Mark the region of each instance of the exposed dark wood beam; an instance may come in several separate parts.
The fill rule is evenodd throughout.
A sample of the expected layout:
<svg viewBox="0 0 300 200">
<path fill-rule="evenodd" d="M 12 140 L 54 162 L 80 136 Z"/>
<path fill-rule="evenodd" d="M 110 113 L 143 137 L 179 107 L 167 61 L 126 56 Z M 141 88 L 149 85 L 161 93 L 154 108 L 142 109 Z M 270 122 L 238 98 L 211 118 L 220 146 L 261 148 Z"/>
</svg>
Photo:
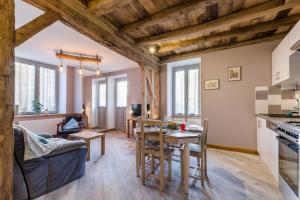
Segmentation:
<svg viewBox="0 0 300 200">
<path fill-rule="evenodd" d="M 163 21 L 167 20 L 167 18 L 174 17 L 181 13 L 186 9 L 191 9 L 191 8 L 195 9 L 201 7 L 206 7 L 209 3 L 211 4 L 218 1 L 214 0 L 207 2 L 207 0 L 189 0 L 182 3 L 173 6 L 156 13 L 145 18 L 141 20 L 137 21 L 134 22 L 124 26 L 121 30 L 123 32 L 129 32 L 139 28 L 143 28 L 147 26 L 153 25 L 153 24 L 162 22 Z"/>
<path fill-rule="evenodd" d="M 13 199 L 13 150 L 14 146 L 13 135 L 14 104 L 14 55 L 15 33 L 15 13 L 14 0 L 0 0 L 0 23 L 1 21 L 0 30 L 0 200 L 9 200 Z"/>
<path fill-rule="evenodd" d="M 73 28 L 79 32 L 94 40 L 99 43 L 124 56 L 138 63 L 142 63 L 143 65 L 157 69 L 159 69 L 159 61 L 158 57 L 151 54 L 145 49 L 136 45 L 132 40 L 123 34 L 120 33 L 116 28 L 104 21 L 94 15 L 93 11 L 91 11 L 84 5 L 77 0 L 24 0 L 27 2 L 45 11 L 50 11 L 59 14 L 63 23 Z"/>
<path fill-rule="evenodd" d="M 21 27 L 16 30 L 16 44 L 14 45 L 18 46 L 33 36 L 38 33 L 45 28 L 52 24 L 56 21 L 58 20 L 58 15 L 55 14 L 51 12 L 46 12 L 46 13 L 38 17 L 25 25 Z"/>
<path fill-rule="evenodd" d="M 133 0 L 93 0 L 88 3 L 88 5 L 89 9 L 93 10 L 97 15 L 97 16 L 101 16 L 110 13 L 119 9 L 130 3 Z"/>
<path fill-rule="evenodd" d="M 243 36 L 245 35 L 259 33 L 267 31 L 274 30 L 280 27 L 289 26 L 294 25 L 300 18 L 300 14 L 298 14 L 281 19 L 269 22 L 266 22 L 261 24 L 253 25 L 246 27 L 238 29 L 220 33 L 210 36 L 199 38 L 173 43 L 167 44 L 160 47 L 158 53 L 163 53 L 176 50 L 185 47 L 200 44 L 202 44 L 206 42 L 210 42 L 218 40 L 227 39 L 233 37 Z"/>
<path fill-rule="evenodd" d="M 203 49 L 196 50 L 180 54 L 172 56 L 168 56 L 164 57 L 161 58 L 161 63 L 168 63 L 183 60 L 192 58 L 199 57 L 204 54 L 218 51 L 230 49 L 240 47 L 252 45 L 265 42 L 268 42 L 281 39 L 285 37 L 287 33 L 279 33 L 281 34 L 277 34 L 270 36 L 268 36 L 261 38 L 250 40 L 225 45 L 214 47 Z"/>
<path fill-rule="evenodd" d="M 292 8 L 300 5 L 300 1 L 283 4 L 281 0 L 272 0 L 261 4 L 257 6 L 242 10 L 238 12 L 224 16 L 214 20 L 204 23 L 168 32 L 154 36 L 147 37 L 143 38 L 137 40 L 137 43 L 144 44 L 151 44 L 172 41 L 199 34 L 209 31 L 213 31 L 219 28 L 236 24 L 242 21 L 250 20 L 259 17 L 263 16 L 267 14 L 277 13 L 283 10 L 287 9 Z"/>
</svg>

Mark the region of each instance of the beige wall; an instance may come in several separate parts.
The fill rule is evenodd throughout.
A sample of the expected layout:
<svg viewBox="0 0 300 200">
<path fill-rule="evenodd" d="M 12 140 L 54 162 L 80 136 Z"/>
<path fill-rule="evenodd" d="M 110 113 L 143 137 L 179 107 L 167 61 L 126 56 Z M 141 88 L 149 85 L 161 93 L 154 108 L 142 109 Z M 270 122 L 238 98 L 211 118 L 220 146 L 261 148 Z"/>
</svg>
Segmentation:
<svg viewBox="0 0 300 200">
<path fill-rule="evenodd" d="M 74 97 L 74 68 L 72 67 L 68 67 L 66 68 L 67 70 L 67 92 L 66 109 L 66 113 L 73 113 L 74 111 Z"/>
<path fill-rule="evenodd" d="M 256 150 L 256 131 L 255 108 L 255 86 L 260 86 L 271 85 L 271 52 L 279 42 L 270 42 L 267 43 L 227 50 L 206 54 L 201 57 L 202 61 L 201 67 L 202 79 L 202 114 L 209 118 L 209 122 L 208 143 L 218 145 L 244 148 Z M 165 86 L 167 78 L 167 69 L 163 68 L 161 76 L 161 80 L 162 88 L 161 93 L 162 97 L 161 101 L 162 105 L 162 116 L 166 114 L 167 106 L 166 94 L 167 87 Z M 231 66 L 242 66 L 242 81 L 228 82 L 227 68 Z M 220 90 L 204 90 L 204 80 L 220 79 Z"/>
</svg>

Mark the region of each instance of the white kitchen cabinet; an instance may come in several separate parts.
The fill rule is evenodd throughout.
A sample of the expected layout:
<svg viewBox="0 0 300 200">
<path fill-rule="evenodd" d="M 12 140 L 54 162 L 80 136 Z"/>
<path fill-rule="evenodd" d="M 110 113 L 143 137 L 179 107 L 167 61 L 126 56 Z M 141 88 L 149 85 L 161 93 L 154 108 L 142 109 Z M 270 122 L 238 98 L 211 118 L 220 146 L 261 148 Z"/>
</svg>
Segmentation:
<svg viewBox="0 0 300 200">
<path fill-rule="evenodd" d="M 258 117 L 257 118 L 257 149 L 261 158 L 263 162 L 268 168 L 271 172 L 277 182 L 278 182 L 278 172 L 279 174 L 278 167 L 278 147 L 279 149 L 278 141 L 276 137 L 277 133 L 267 127 L 267 123 L 265 119 Z"/>
<path fill-rule="evenodd" d="M 272 85 L 277 85 L 282 82 L 288 79 L 290 74 L 289 71 L 289 41 L 288 37 L 285 37 L 281 42 L 275 49 L 272 53 Z"/>
<path fill-rule="evenodd" d="M 290 55 L 294 54 L 296 50 L 291 50 L 291 47 L 295 45 L 296 43 L 300 44 L 300 20 L 293 28 L 272 52 L 272 85 L 279 85 L 282 83 L 287 84 L 291 83 L 295 83 L 299 80 L 298 79 L 294 77 L 299 75 L 298 73 L 297 66 L 295 70 L 292 65 L 291 67 L 291 62 Z"/>
<path fill-rule="evenodd" d="M 293 47 L 296 43 L 299 43 L 300 39 L 300 20 L 293 28 L 289 33 L 288 35 L 289 43 L 289 48 Z M 289 53 L 290 56 L 292 54 L 296 51 L 294 50 L 290 50 Z"/>
</svg>

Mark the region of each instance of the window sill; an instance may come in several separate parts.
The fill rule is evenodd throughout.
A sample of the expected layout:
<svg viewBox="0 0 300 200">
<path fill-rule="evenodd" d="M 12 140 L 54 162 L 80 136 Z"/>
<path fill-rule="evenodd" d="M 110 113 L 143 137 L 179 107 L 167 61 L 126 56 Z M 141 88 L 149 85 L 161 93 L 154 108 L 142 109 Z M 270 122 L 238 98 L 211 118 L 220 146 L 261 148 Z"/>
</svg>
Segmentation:
<svg viewBox="0 0 300 200">
<path fill-rule="evenodd" d="M 32 120 L 48 119 L 57 118 L 65 118 L 66 116 L 66 114 L 42 114 L 38 115 L 15 115 L 14 120 L 14 122 Z"/>
</svg>

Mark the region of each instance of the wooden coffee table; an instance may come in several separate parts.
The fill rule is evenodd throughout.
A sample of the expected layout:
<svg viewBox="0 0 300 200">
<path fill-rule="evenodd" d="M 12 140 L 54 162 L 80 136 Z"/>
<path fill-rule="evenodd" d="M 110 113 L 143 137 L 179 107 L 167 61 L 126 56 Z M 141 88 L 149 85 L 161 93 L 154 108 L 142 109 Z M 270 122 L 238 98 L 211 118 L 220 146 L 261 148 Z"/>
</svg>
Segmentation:
<svg viewBox="0 0 300 200">
<path fill-rule="evenodd" d="M 88 150 L 87 159 L 89 162 L 90 158 L 90 144 L 91 140 L 92 140 L 100 138 L 101 140 L 101 155 L 104 155 L 105 153 L 105 133 L 100 133 L 88 131 L 84 131 L 82 132 L 71 134 L 69 135 L 69 139 L 81 139 L 85 140 Z"/>
</svg>

